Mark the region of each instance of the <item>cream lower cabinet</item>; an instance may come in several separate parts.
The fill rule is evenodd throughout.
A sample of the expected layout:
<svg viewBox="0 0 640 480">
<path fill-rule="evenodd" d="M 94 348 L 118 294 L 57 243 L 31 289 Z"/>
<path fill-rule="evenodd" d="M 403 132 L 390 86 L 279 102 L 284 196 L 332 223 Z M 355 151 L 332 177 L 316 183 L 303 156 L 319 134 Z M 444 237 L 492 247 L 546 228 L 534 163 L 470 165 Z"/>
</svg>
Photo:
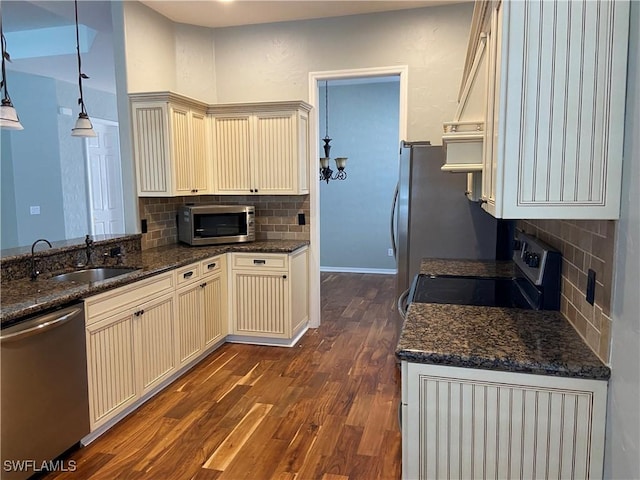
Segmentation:
<svg viewBox="0 0 640 480">
<path fill-rule="evenodd" d="M 211 193 L 211 163 L 206 111 L 206 104 L 169 92 L 134 94 L 130 96 L 132 111 L 134 153 L 136 166 L 138 195 L 142 197 L 155 196 L 183 196 L 207 194 Z"/>
<path fill-rule="evenodd" d="M 184 365 L 199 357 L 202 352 L 224 339 L 227 334 L 228 327 L 226 280 L 226 256 L 219 256 L 181 268 L 176 271 L 176 283 L 179 287 L 176 294 L 176 325 L 178 360 L 179 365 Z"/>
<path fill-rule="evenodd" d="M 597 479 L 603 476 L 604 441 L 607 387 L 606 381 L 536 375 L 420 364 L 402 361 L 402 478 L 408 480 L 446 478 L 532 478 Z"/>
<path fill-rule="evenodd" d="M 474 30 L 486 37 L 488 53 L 486 109 L 482 192 L 483 208 L 497 218 L 536 219 L 618 219 L 620 211 L 629 13 L 629 2 L 602 0 L 578 2 L 532 0 L 524 2 L 503 1 L 477 2 L 473 21 L 483 26 Z"/>
<path fill-rule="evenodd" d="M 235 253 L 231 254 L 232 263 L 231 274 L 231 316 L 232 334 L 236 336 L 259 337 L 270 339 L 290 340 L 296 337 L 308 323 L 308 283 L 307 279 L 308 261 L 308 249 L 305 247 L 291 254 L 255 254 Z"/>
<path fill-rule="evenodd" d="M 309 133 L 309 116 L 310 106 L 303 102 L 277 102 L 273 103 L 222 105 L 209 106 L 208 113 L 211 119 L 211 131 L 214 172 L 214 194 L 232 194 L 295 195 L 308 193 Z"/>
<path fill-rule="evenodd" d="M 92 431 L 121 412 L 164 380 L 176 369 L 174 342 L 174 298 L 173 275 L 169 273 L 154 277 L 89 298 L 85 302 L 87 317 L 86 333 L 91 427 Z"/>
</svg>

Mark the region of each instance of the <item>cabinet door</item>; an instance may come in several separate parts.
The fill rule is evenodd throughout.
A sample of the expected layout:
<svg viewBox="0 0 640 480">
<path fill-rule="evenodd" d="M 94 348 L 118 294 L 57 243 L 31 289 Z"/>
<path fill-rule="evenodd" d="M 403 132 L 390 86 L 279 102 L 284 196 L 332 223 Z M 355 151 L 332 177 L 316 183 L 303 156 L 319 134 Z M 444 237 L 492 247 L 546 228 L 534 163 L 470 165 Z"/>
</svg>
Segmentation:
<svg viewBox="0 0 640 480">
<path fill-rule="evenodd" d="M 133 138 L 137 183 L 138 196 L 172 196 L 169 164 L 170 160 L 168 115 L 166 103 L 156 103 L 136 103 L 132 105 L 133 129 Z"/>
<path fill-rule="evenodd" d="M 254 336 L 263 336 L 275 338 L 288 338 L 290 334 L 289 290 L 287 275 L 281 272 L 267 272 L 233 271 L 232 275 L 233 279 L 232 308 L 234 334 Z"/>
<path fill-rule="evenodd" d="M 177 301 L 176 316 L 176 321 L 178 357 L 179 366 L 187 363 L 200 353 L 203 347 L 203 331 L 202 284 L 199 283 L 182 289 L 177 292 L 176 301 Z"/>
<path fill-rule="evenodd" d="M 228 332 L 228 320 L 226 304 L 226 287 L 223 274 L 217 274 L 205 279 L 202 290 L 203 310 L 204 336 L 204 349 L 225 337 Z"/>
<path fill-rule="evenodd" d="M 296 119 L 295 112 L 277 112 L 275 113 L 262 113 L 255 116 L 255 153 L 252 158 L 252 165 L 254 177 L 254 188 L 261 194 L 292 194 L 296 193 L 298 170 L 297 166 L 298 160 L 296 125 Z"/>
<path fill-rule="evenodd" d="M 125 312 L 88 326 L 86 330 L 87 334 L 88 377 L 89 383 L 90 417 L 92 431 L 120 412 L 137 399 L 135 373 L 133 332 L 134 318 L 130 312 Z"/>
<path fill-rule="evenodd" d="M 502 5 L 500 1 L 491 14 L 489 28 L 487 32 L 487 80 L 485 131 L 483 150 L 482 198 L 485 210 L 495 215 L 496 209 L 496 189 L 498 173 L 497 153 L 498 149 L 498 121 L 500 114 L 499 110 L 500 104 L 500 90 L 502 25 Z"/>
<path fill-rule="evenodd" d="M 504 27 L 502 83 L 509 88 L 501 88 L 501 111 L 496 198 L 497 216 L 508 218 L 614 219 L 619 215 L 623 145 L 626 71 L 629 19 L 629 1 L 598 0 L 586 2 L 542 1 L 503 2 Z"/>
<path fill-rule="evenodd" d="M 212 117 L 212 131 L 214 159 L 214 192 L 225 194 L 243 194 L 252 193 L 254 188 L 251 177 L 250 168 L 251 145 L 250 128 L 250 115 L 239 115 L 235 116 Z"/>
<path fill-rule="evenodd" d="M 139 378 L 140 395 L 145 394 L 176 369 L 174 338 L 174 294 L 169 294 L 143 305 L 134 311 L 134 316 L 136 325 L 135 340 L 137 371 Z"/>
<path fill-rule="evenodd" d="M 200 195 L 210 193 L 210 181 L 210 157 L 207 152 L 209 151 L 209 143 L 207 137 L 206 114 L 192 110 L 190 116 L 190 131 L 191 135 L 190 139 L 191 153 L 191 186 L 194 194 Z"/>
<path fill-rule="evenodd" d="M 171 109 L 172 143 L 172 157 L 174 176 L 174 193 L 177 195 L 191 195 L 193 189 L 192 184 L 193 170 L 192 166 L 193 164 L 190 145 L 190 123 L 189 118 L 190 114 L 189 109 L 173 105 Z"/>
</svg>

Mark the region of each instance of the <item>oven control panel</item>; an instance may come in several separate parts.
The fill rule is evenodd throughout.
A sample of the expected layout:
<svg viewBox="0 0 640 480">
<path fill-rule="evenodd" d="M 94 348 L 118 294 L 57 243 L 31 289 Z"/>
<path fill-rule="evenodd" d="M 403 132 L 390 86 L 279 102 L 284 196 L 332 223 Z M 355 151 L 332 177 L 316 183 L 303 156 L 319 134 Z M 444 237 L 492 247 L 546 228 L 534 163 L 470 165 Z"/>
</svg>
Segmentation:
<svg viewBox="0 0 640 480">
<path fill-rule="evenodd" d="M 561 258 L 560 252 L 537 238 L 520 231 L 516 231 L 515 244 L 513 259 L 516 264 L 529 279 L 533 283 L 538 286 L 542 286 L 546 276 L 555 276 L 559 273 Z"/>
</svg>

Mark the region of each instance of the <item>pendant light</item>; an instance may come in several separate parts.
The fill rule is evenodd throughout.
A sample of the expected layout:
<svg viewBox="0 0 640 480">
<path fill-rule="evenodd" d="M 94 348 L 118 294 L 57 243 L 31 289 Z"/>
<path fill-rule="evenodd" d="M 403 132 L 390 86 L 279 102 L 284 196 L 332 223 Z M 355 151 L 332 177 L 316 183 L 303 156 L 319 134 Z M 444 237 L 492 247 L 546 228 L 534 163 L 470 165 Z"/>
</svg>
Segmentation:
<svg viewBox="0 0 640 480">
<path fill-rule="evenodd" d="M 0 109 L 0 128 L 14 130 L 23 130 L 23 127 L 20 122 L 16 111 L 11 101 L 8 90 L 7 83 L 7 78 L 5 65 L 5 61 L 11 61 L 10 56 L 6 50 L 6 40 L 2 28 L 2 17 L 0 14 L 0 30 L 2 54 L 1 66 L 2 78 L 0 85 L 2 92 L 2 97 Z"/>
<path fill-rule="evenodd" d="M 334 174 L 333 170 L 329 167 L 330 158 L 331 140 L 328 133 L 328 121 L 329 117 L 328 100 L 329 96 L 328 87 L 328 79 L 325 82 L 325 136 L 323 140 L 324 157 L 320 158 L 320 181 L 326 181 L 328 185 L 329 180 L 344 180 L 347 178 L 347 174 L 345 170 L 347 159 L 347 157 L 337 157 L 335 161 L 338 171 Z"/>
<path fill-rule="evenodd" d="M 71 136 L 86 137 L 96 137 L 96 134 L 93 128 L 85 107 L 83 96 L 82 80 L 90 78 L 81 71 L 81 59 L 79 43 L 78 5 L 78 1 L 75 0 L 75 15 L 76 37 L 78 71 L 79 92 L 80 96 L 78 100 L 80 107 L 80 112 L 74 128 L 73 127 Z"/>
</svg>

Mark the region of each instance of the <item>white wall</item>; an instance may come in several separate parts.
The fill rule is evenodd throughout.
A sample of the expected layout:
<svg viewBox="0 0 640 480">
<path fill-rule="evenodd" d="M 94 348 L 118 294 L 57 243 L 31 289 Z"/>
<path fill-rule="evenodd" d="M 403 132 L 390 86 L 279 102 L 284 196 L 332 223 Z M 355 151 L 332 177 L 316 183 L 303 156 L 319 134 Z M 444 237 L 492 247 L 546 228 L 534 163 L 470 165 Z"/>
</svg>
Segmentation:
<svg viewBox="0 0 640 480">
<path fill-rule="evenodd" d="M 123 2 L 126 51 L 127 91 L 131 93 L 169 90 L 210 103 L 216 103 L 215 54 L 212 29 L 175 23 L 139 2 Z"/>
<path fill-rule="evenodd" d="M 605 478 L 624 479 L 640 479 L 640 415 L 638 405 L 640 397 L 640 299 L 638 292 L 640 281 L 640 161 L 640 60 L 640 3 L 631 1 L 631 16 L 627 94 L 621 219 L 618 223 L 613 308 L 611 361 L 612 375 L 610 383 L 605 464 Z"/>
<path fill-rule="evenodd" d="M 176 91 L 177 84 L 176 79 L 177 74 L 174 44 L 174 23 L 141 3 L 128 1 L 123 3 L 124 19 L 124 31 L 126 51 L 127 92 L 163 91 L 167 90 Z"/>
<path fill-rule="evenodd" d="M 473 4 L 467 3 L 438 7 L 433 7 L 384 13 L 218 29 L 214 31 L 216 59 L 217 96 L 220 103 L 237 102 L 308 99 L 308 73 L 314 71 L 408 65 L 408 140 L 421 140 L 429 138 L 439 145 L 442 133 L 442 122 L 452 118 L 456 108 L 456 100 L 465 56 Z"/>
</svg>

